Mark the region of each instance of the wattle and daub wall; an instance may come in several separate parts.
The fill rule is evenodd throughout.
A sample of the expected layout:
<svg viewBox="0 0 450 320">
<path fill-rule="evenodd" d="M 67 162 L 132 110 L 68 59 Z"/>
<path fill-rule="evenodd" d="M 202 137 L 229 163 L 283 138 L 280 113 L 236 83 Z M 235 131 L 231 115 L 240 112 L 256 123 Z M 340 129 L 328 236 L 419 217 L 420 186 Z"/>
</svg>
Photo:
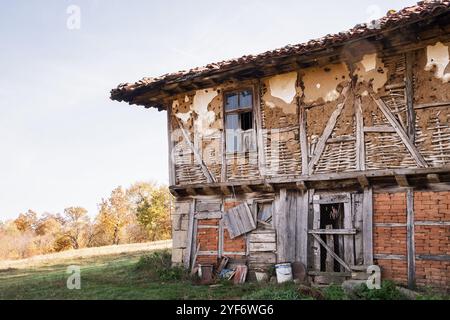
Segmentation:
<svg viewBox="0 0 450 320">
<path fill-rule="evenodd" d="M 214 182 L 244 181 L 270 177 L 370 170 L 450 166 L 450 82 L 449 43 L 437 42 L 424 48 L 406 54 L 386 55 L 382 53 L 368 53 L 353 61 L 316 66 L 252 81 L 240 82 L 231 81 L 217 87 L 199 90 L 174 97 L 170 106 L 169 115 L 173 160 L 173 185 L 206 184 L 210 182 L 192 150 L 192 145 L 197 150 Z M 450 191 L 413 191 L 415 280 L 418 285 L 432 285 L 450 288 Z M 407 213 L 408 209 L 406 192 L 373 192 L 373 255 L 375 262 L 382 267 L 383 276 L 404 283 L 408 282 Z M 193 232 L 201 255 L 196 258 L 197 263 L 217 263 L 220 256 L 227 256 L 252 262 L 256 265 L 277 262 L 277 236 L 273 228 L 262 226 L 248 235 L 230 239 L 219 215 L 209 214 L 207 219 L 199 219 Z M 253 91 L 255 123 L 255 142 L 258 148 L 242 154 L 224 154 L 224 92 L 247 87 Z M 188 265 L 186 250 L 192 243 L 188 234 L 190 216 L 202 213 L 193 202 L 179 202 L 173 216 L 174 243 L 173 262 Z M 233 206 L 237 200 L 225 197 L 204 212 L 222 212 Z M 412 116 L 407 107 L 407 72 L 412 72 L 412 82 L 414 112 Z M 300 121 L 304 121 L 306 149 L 301 147 Z M 357 126 L 362 126 L 363 140 L 358 147 Z M 408 135 L 410 148 L 399 134 L 399 130 Z M 385 108 L 379 107 L 380 100 Z M 363 157 L 359 151 L 364 148 Z"/>
</svg>

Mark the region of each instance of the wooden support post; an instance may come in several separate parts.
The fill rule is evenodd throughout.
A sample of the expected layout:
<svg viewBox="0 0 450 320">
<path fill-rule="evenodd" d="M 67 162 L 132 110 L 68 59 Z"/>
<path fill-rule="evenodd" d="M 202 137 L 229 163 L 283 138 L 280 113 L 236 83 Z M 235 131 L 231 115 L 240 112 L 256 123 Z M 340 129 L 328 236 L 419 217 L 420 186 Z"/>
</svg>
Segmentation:
<svg viewBox="0 0 450 320">
<path fill-rule="evenodd" d="M 356 160 L 357 170 L 362 171 L 366 170 L 365 155 L 365 151 L 364 128 L 364 124 L 362 110 L 362 102 L 360 97 L 356 98 L 355 109 L 356 131 Z"/>
<path fill-rule="evenodd" d="M 415 282 L 415 248 L 414 225 L 414 192 L 412 188 L 409 188 L 406 193 L 407 199 L 407 255 L 408 277 L 408 287 L 411 289 L 415 288 L 416 283 Z"/>
<path fill-rule="evenodd" d="M 171 114 L 172 110 L 171 109 L 171 105 L 168 105 L 167 110 L 167 123 L 168 145 L 168 150 L 169 154 L 168 158 L 169 178 L 169 183 L 171 186 L 176 185 L 176 175 L 174 159 L 173 148 L 172 133 Z M 175 192 L 174 195 L 176 197 L 178 196 Z"/>
<path fill-rule="evenodd" d="M 257 148 L 258 154 L 258 162 L 260 174 L 263 178 L 266 174 L 266 170 L 265 149 L 263 136 L 263 132 L 260 105 L 261 107 L 260 98 L 260 81 L 259 79 L 255 85 L 254 94 L 254 108 L 253 108 L 256 127 Z"/>
<path fill-rule="evenodd" d="M 363 203 L 363 245 L 364 265 L 373 265 L 373 195 L 372 188 L 369 187 L 364 190 Z"/>
<path fill-rule="evenodd" d="M 195 199 L 191 202 L 190 207 L 188 225 L 187 236 L 186 245 L 183 264 L 187 270 L 190 266 L 192 250 L 192 246 L 194 245 L 194 241 L 193 240 L 195 236 L 194 233 L 194 217 L 195 203 Z"/>
<path fill-rule="evenodd" d="M 309 191 L 300 192 L 300 193 L 297 199 L 297 203 L 296 234 L 295 240 L 296 246 L 296 261 L 303 263 L 306 269 L 308 266 L 308 229 L 309 207 Z"/>
<path fill-rule="evenodd" d="M 415 141 L 415 122 L 416 120 L 414 108 L 414 82 L 413 67 L 415 60 L 415 51 L 410 51 L 405 54 L 406 65 L 405 78 L 405 87 L 406 103 L 407 125 L 407 133 L 410 140 L 413 144 Z"/>
<path fill-rule="evenodd" d="M 317 240 L 315 236 L 314 238 L 314 244 L 312 249 L 314 270 L 317 271 L 321 271 L 321 249 L 320 244 Z M 314 214 L 313 219 L 313 230 L 321 229 L 320 228 L 320 205 L 318 201 L 320 200 L 320 195 L 314 195 L 313 198 L 313 210 Z"/>
<path fill-rule="evenodd" d="M 299 106 L 299 133 L 300 145 L 302 161 L 302 173 L 303 175 L 307 175 L 309 174 L 308 165 L 308 157 L 309 159 L 308 150 L 308 146 L 306 128 L 306 115 L 305 106 L 301 103 L 300 98 L 299 99 L 298 97 L 297 102 Z"/>
</svg>

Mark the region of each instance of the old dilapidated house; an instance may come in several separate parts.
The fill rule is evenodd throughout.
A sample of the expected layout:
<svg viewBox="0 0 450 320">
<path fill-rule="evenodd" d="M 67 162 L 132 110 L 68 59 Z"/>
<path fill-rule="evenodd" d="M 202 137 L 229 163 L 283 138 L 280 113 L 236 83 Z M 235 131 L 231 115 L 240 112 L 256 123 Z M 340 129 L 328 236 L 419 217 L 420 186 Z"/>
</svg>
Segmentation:
<svg viewBox="0 0 450 320">
<path fill-rule="evenodd" d="M 203 67 L 121 85 L 110 93 L 112 99 L 167 111 L 170 157 L 170 189 L 177 199 L 173 219 L 173 262 L 189 267 L 193 264 L 217 264 L 222 257 L 246 261 L 250 271 L 265 269 L 278 262 L 299 262 L 306 266 L 310 279 L 317 282 L 332 274 L 345 277 L 372 264 L 380 265 L 383 277 L 411 285 L 429 285 L 450 288 L 450 1 L 441 1 L 424 1 L 367 24 L 358 25 L 349 31 L 263 53 L 208 65 Z"/>
</svg>

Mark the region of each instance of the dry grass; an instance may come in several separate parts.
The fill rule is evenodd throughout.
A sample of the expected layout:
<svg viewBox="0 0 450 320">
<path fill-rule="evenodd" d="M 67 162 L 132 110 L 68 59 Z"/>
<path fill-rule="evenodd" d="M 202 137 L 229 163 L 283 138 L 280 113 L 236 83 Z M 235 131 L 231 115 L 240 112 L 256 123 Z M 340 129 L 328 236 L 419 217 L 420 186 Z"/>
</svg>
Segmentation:
<svg viewBox="0 0 450 320">
<path fill-rule="evenodd" d="M 132 244 L 116 245 L 91 248 L 86 248 L 75 250 L 71 250 L 50 254 L 34 256 L 26 259 L 14 260 L 6 260 L 0 261 L 0 270 L 13 269 L 24 269 L 28 268 L 56 264 L 61 263 L 67 260 L 82 259 L 103 256 L 145 252 L 162 249 L 167 249 L 172 247 L 172 240 L 162 240 L 153 242 Z"/>
</svg>

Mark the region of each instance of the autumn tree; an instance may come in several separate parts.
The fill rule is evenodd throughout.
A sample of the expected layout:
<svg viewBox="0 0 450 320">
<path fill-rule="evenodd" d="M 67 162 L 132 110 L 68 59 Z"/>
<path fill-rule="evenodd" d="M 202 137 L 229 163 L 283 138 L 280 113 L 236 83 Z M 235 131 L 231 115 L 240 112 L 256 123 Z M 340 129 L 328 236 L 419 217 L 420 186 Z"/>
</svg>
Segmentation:
<svg viewBox="0 0 450 320">
<path fill-rule="evenodd" d="M 128 194 L 139 223 L 144 227 L 147 232 L 149 240 L 154 241 L 156 240 L 169 239 L 171 235 L 170 207 L 172 202 L 172 197 L 167 187 L 161 186 L 151 183 L 140 182 L 133 185 L 128 189 Z"/>
<path fill-rule="evenodd" d="M 78 249 L 82 244 L 86 236 L 87 232 L 90 222 L 89 216 L 87 214 L 87 210 L 81 207 L 71 207 L 64 209 L 64 215 L 61 220 L 63 227 L 63 231 L 62 236 L 68 239 L 74 249 Z"/>
<path fill-rule="evenodd" d="M 100 205 L 100 210 L 96 220 L 96 228 L 98 231 L 99 237 L 101 237 L 104 244 L 111 244 L 115 245 L 119 244 L 125 227 L 132 213 L 130 205 L 125 191 L 119 186 L 111 192 L 109 199 L 103 199 Z"/>
</svg>

